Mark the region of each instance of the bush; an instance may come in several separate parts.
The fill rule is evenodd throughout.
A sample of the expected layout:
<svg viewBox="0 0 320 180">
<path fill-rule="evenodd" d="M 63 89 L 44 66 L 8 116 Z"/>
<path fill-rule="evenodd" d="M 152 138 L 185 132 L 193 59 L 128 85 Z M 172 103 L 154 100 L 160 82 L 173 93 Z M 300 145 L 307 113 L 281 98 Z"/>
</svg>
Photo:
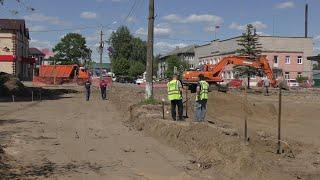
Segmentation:
<svg viewBox="0 0 320 180">
<path fill-rule="evenodd" d="M 299 76 L 301 77 L 297 77 L 296 79 L 298 83 L 302 83 L 308 80 L 308 77 L 307 77 Z"/>
</svg>

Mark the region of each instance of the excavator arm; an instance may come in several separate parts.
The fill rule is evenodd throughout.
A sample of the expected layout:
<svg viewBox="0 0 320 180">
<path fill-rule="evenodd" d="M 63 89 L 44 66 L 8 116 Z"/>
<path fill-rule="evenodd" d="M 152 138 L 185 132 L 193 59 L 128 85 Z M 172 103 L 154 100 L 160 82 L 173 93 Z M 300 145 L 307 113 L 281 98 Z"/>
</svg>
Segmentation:
<svg viewBox="0 0 320 180">
<path fill-rule="evenodd" d="M 185 71 L 183 74 L 183 82 L 186 84 L 190 84 L 194 83 L 198 81 L 198 77 L 201 73 L 202 74 L 206 77 L 206 79 L 209 83 L 222 82 L 223 80 L 222 76 L 222 72 L 226 66 L 230 64 L 242 66 L 247 66 L 252 67 L 263 70 L 264 74 L 267 76 L 271 83 L 271 85 L 275 87 L 277 83 L 273 76 L 273 73 L 271 68 L 266 57 L 267 56 L 262 56 L 257 59 L 253 61 L 249 61 L 247 57 L 241 56 L 231 56 L 229 57 L 224 57 L 218 64 L 214 65 L 205 65 L 202 71 Z"/>
</svg>

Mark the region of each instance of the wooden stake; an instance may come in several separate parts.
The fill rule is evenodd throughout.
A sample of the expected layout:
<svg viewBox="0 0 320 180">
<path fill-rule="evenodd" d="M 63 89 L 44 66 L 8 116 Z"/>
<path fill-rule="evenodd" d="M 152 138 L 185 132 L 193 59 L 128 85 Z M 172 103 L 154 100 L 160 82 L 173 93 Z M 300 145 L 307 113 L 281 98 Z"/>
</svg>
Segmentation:
<svg viewBox="0 0 320 180">
<path fill-rule="evenodd" d="M 244 120 L 244 139 L 246 143 L 248 140 L 247 125 L 247 88 L 245 87 L 244 91 L 243 104 Z"/>
<path fill-rule="evenodd" d="M 283 88 L 279 87 L 279 104 L 278 109 L 279 107 L 278 114 L 278 145 L 277 154 L 281 154 L 281 124 L 282 108 L 282 89 Z"/>
</svg>

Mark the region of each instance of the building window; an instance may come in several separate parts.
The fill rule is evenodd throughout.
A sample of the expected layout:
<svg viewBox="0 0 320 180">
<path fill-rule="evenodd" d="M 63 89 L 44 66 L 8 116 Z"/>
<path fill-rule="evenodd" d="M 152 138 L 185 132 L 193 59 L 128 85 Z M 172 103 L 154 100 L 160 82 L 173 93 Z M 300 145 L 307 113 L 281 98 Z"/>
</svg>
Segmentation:
<svg viewBox="0 0 320 180">
<path fill-rule="evenodd" d="M 285 60 L 285 64 L 290 64 L 290 56 L 286 56 Z"/>
<path fill-rule="evenodd" d="M 297 75 L 297 77 L 302 77 L 302 73 L 300 72 L 298 72 Z"/>
<path fill-rule="evenodd" d="M 278 64 L 278 56 L 274 56 L 274 64 Z"/>
<path fill-rule="evenodd" d="M 289 79 L 290 77 L 289 72 L 285 72 L 285 77 L 284 75 L 285 79 Z"/>
<path fill-rule="evenodd" d="M 298 56 L 297 62 L 298 64 L 302 64 L 303 58 L 302 60 L 302 56 Z"/>
</svg>

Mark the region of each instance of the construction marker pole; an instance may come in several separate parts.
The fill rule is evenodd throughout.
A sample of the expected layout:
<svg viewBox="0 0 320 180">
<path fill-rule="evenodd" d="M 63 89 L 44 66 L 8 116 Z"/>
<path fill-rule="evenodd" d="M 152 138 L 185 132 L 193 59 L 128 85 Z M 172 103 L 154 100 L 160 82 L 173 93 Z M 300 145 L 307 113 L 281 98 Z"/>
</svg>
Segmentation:
<svg viewBox="0 0 320 180">
<path fill-rule="evenodd" d="M 244 93 L 243 104 L 244 120 L 244 139 L 246 143 L 248 141 L 247 126 L 247 89 L 245 86 Z"/>
<path fill-rule="evenodd" d="M 164 119 L 165 110 L 164 105 L 165 100 L 163 98 L 162 101 L 162 119 Z"/>
<path fill-rule="evenodd" d="M 15 97 L 16 96 L 12 95 L 12 102 L 15 102 Z"/>
<path fill-rule="evenodd" d="M 40 95 L 39 100 L 42 101 L 42 92 L 40 88 Z"/>
<path fill-rule="evenodd" d="M 278 145 L 277 154 L 281 154 L 281 124 L 282 108 L 282 89 L 283 88 L 279 87 L 279 104 L 278 119 Z"/>
<path fill-rule="evenodd" d="M 185 115 L 187 119 L 188 117 L 188 88 L 186 91 L 186 115 Z"/>
</svg>

